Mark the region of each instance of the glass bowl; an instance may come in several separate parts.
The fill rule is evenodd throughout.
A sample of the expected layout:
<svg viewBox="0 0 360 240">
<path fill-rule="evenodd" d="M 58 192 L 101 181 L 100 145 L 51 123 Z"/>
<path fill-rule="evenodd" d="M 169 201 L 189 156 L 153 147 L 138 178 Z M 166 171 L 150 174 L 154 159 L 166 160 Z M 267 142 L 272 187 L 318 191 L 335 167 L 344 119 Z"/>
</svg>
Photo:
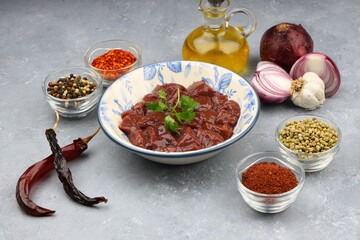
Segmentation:
<svg viewBox="0 0 360 240">
<path fill-rule="evenodd" d="M 326 119 L 326 118 L 314 115 L 301 115 L 297 116 L 294 116 L 287 119 L 280 123 L 276 130 L 276 141 L 278 146 L 281 152 L 287 155 L 300 163 L 306 172 L 314 172 L 319 171 L 323 169 L 328 166 L 333 159 L 335 155 L 340 149 L 340 144 L 342 135 L 340 130 L 336 124 L 330 120 Z M 279 131 L 285 128 L 287 122 L 296 120 L 301 121 L 307 118 L 315 118 L 325 123 L 334 128 L 338 136 L 338 141 L 333 147 L 326 151 L 317 153 L 301 153 L 290 149 L 285 146 L 280 142 L 280 138 Z"/>
<path fill-rule="evenodd" d="M 109 40 L 98 43 L 91 47 L 87 50 L 84 58 L 86 66 L 98 72 L 103 80 L 103 83 L 106 87 L 112 84 L 113 82 L 126 73 L 137 68 L 141 66 L 142 60 L 142 55 L 139 46 L 131 42 L 123 40 Z M 113 49 L 118 49 L 132 53 L 136 57 L 136 61 L 132 64 L 126 67 L 112 70 L 106 70 L 97 68 L 92 66 L 91 64 L 95 58 L 99 56 L 104 54 Z"/>
<path fill-rule="evenodd" d="M 67 68 L 60 69 L 53 72 L 48 75 L 42 85 L 43 94 L 52 109 L 57 111 L 62 117 L 77 118 L 84 117 L 89 113 L 96 108 L 98 102 L 102 94 L 103 85 L 102 80 L 98 73 L 91 69 L 83 67 L 65 67 Z M 90 94 L 82 97 L 71 99 L 62 99 L 52 96 L 47 92 L 48 84 L 51 82 L 56 82 L 61 78 L 70 75 L 70 74 L 79 75 L 82 77 L 86 77 L 89 81 L 94 83 L 96 86 L 96 90 Z"/>
<path fill-rule="evenodd" d="M 289 207 L 296 199 L 300 191 L 303 186 L 305 179 L 305 174 L 304 170 L 299 163 L 290 159 L 290 158 L 278 152 L 260 152 L 248 156 L 240 161 L 236 169 L 236 176 L 237 186 L 240 193 L 246 203 L 252 208 L 257 211 L 264 213 L 277 213 L 283 211 Z M 284 193 L 278 194 L 264 194 L 255 192 L 249 189 L 242 184 L 242 174 L 247 171 L 247 169 L 253 165 L 262 162 L 273 162 L 281 166 L 285 167 L 289 169 L 293 172 L 296 177 L 298 181 L 298 185 L 290 191 Z"/>
</svg>

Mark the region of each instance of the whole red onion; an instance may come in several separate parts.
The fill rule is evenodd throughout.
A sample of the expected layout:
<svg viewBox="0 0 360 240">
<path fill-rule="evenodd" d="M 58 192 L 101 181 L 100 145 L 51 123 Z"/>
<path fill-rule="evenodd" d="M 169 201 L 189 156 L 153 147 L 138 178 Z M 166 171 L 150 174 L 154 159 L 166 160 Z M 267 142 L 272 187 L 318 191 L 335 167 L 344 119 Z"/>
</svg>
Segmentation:
<svg viewBox="0 0 360 240">
<path fill-rule="evenodd" d="M 313 40 L 305 29 L 300 25 L 293 24 L 289 23 L 281 23 L 270 28 L 264 33 L 261 39 L 260 46 L 260 56 L 262 61 L 270 61 L 276 63 L 289 72 L 292 66 L 298 58 L 306 54 L 313 51 Z"/>
</svg>

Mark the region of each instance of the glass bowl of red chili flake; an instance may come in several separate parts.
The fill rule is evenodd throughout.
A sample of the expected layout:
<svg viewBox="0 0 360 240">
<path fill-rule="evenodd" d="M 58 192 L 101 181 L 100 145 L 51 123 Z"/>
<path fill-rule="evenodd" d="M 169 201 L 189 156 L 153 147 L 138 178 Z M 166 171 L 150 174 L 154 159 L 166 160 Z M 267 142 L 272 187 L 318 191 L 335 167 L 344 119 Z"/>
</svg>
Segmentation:
<svg viewBox="0 0 360 240">
<path fill-rule="evenodd" d="M 117 79 L 130 71 L 135 69 L 141 66 L 142 61 L 142 57 L 141 50 L 138 45 L 129 41 L 121 40 L 109 40 L 98 43 L 91 47 L 87 50 L 84 58 L 86 66 L 93 69 L 99 73 L 103 80 L 104 86 L 108 86 L 112 84 Z"/>
<path fill-rule="evenodd" d="M 245 202 L 252 208 L 257 211 L 264 213 L 277 213 L 285 210 L 294 202 L 303 186 L 305 179 L 305 172 L 301 165 L 297 162 L 279 152 L 260 152 L 248 156 L 240 161 L 236 169 L 236 178 L 238 189 Z"/>
<path fill-rule="evenodd" d="M 91 69 L 83 67 L 67 67 L 65 68 L 59 69 L 49 74 L 46 78 L 42 85 L 43 94 L 52 109 L 58 112 L 61 116 L 71 118 L 79 118 L 84 117 L 96 108 L 103 91 L 103 84 L 100 75 L 95 71 Z"/>
</svg>

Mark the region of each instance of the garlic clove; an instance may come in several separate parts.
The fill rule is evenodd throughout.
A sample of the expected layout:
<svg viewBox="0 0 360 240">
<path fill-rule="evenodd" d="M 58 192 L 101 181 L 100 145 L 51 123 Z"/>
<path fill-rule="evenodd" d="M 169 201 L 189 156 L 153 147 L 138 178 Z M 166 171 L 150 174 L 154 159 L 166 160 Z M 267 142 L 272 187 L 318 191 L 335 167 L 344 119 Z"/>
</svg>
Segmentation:
<svg viewBox="0 0 360 240">
<path fill-rule="evenodd" d="M 311 91 L 313 90 L 303 89 L 301 93 L 296 94 L 296 96 L 293 96 L 292 99 L 293 103 L 296 105 L 309 110 L 313 110 L 321 106 L 324 102 L 325 101 L 320 99 Z"/>
<path fill-rule="evenodd" d="M 294 104 L 298 106 L 309 110 L 313 110 L 321 106 L 325 101 L 325 87 L 324 83 L 320 77 L 315 73 L 311 72 L 307 72 L 302 77 L 298 79 L 293 81 L 292 86 L 292 94 L 291 98 Z"/>
</svg>

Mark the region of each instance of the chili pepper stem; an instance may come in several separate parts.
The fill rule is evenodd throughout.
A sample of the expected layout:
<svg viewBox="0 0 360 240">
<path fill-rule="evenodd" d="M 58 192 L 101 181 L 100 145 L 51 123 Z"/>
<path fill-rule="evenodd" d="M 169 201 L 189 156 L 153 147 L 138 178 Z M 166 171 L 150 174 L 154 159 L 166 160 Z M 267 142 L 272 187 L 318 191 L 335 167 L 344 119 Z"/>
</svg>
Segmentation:
<svg viewBox="0 0 360 240">
<path fill-rule="evenodd" d="M 81 138 L 81 140 L 87 144 L 98 132 L 99 132 L 100 128 L 99 126 L 96 131 L 91 135 L 85 138 Z"/>
<path fill-rule="evenodd" d="M 54 126 L 52 128 L 54 131 L 55 132 L 59 122 L 60 116 L 59 118 L 59 114 L 56 110 L 55 112 L 56 116 L 56 120 Z"/>
</svg>

